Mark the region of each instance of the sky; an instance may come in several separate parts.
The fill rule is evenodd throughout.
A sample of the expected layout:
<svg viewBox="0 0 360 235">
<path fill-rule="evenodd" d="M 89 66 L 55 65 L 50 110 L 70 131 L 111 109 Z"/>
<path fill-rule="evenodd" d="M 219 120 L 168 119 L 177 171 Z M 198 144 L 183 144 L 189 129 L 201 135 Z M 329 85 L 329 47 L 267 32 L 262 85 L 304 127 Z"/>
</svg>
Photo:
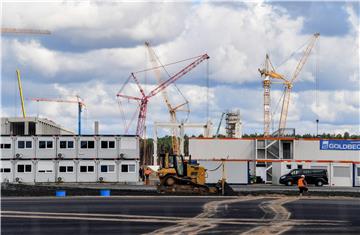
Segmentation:
<svg viewBox="0 0 360 235">
<path fill-rule="evenodd" d="M 46 98 L 72 100 L 79 94 L 86 105 L 82 120 L 82 134 L 93 134 L 94 121 L 99 121 L 101 134 L 135 134 L 138 104 L 131 100 L 117 98 L 118 92 L 137 97 L 142 96 L 132 79 L 126 83 L 130 74 L 155 66 L 143 42 L 148 41 L 162 64 L 181 62 L 158 69 L 134 74 L 147 94 L 158 85 L 157 75 L 164 81 L 194 61 L 194 57 L 207 53 L 210 59 L 203 62 L 165 89 L 172 108 L 188 100 L 190 113 L 184 108 L 178 112 L 178 120 L 199 123 L 213 122 L 215 132 L 222 113 L 231 110 L 241 110 L 242 134 L 263 133 L 263 94 L 262 79 L 258 71 L 264 65 L 265 55 L 269 54 L 276 71 L 290 79 L 307 43 L 314 33 L 319 32 L 321 36 L 317 41 L 292 90 L 286 127 L 295 129 L 298 134 L 316 134 L 316 119 L 319 119 L 319 133 L 341 133 L 360 134 L 359 23 L 359 2 L 319 1 L 292 2 L 278 1 L 216 1 L 158 2 L 62 1 L 56 2 L 2 1 L 2 27 L 42 29 L 50 30 L 52 35 L 17 35 L 3 34 L 1 40 L 1 117 L 22 116 L 15 70 L 20 69 L 27 115 L 48 118 L 70 130 L 77 131 L 77 106 L 69 103 L 58 103 L 32 102 L 30 98 Z M 152 136 L 154 122 L 168 122 L 170 118 L 163 96 L 160 92 L 149 100 L 146 123 L 148 136 Z M 283 85 L 273 83 L 271 88 L 272 130 L 277 129 L 281 107 Z M 202 130 L 187 130 L 187 135 L 200 134 Z M 160 135 L 168 134 L 169 130 L 161 130 Z M 224 134 L 224 124 L 220 130 Z"/>
</svg>

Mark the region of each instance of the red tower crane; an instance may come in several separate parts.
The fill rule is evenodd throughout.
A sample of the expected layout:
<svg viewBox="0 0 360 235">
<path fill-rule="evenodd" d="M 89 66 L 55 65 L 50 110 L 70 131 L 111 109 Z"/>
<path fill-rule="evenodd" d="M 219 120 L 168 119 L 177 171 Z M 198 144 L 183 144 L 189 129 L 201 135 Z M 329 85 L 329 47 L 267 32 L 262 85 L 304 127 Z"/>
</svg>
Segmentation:
<svg viewBox="0 0 360 235">
<path fill-rule="evenodd" d="M 126 95 L 127 94 L 122 94 L 122 89 L 118 92 L 117 97 L 119 97 L 138 101 L 140 103 L 139 108 L 139 112 L 136 131 L 136 135 L 142 137 L 143 135 L 145 125 L 147 109 L 147 105 L 150 99 L 151 98 L 168 87 L 171 84 L 189 72 L 202 62 L 205 60 L 211 58 L 207 54 L 203 54 L 195 59 L 195 60 L 184 68 L 168 79 L 162 82 L 155 88 L 146 95 L 140 83 L 132 72 L 128 80 L 132 78 L 135 82 L 142 96 L 143 97 L 138 97 Z"/>
</svg>

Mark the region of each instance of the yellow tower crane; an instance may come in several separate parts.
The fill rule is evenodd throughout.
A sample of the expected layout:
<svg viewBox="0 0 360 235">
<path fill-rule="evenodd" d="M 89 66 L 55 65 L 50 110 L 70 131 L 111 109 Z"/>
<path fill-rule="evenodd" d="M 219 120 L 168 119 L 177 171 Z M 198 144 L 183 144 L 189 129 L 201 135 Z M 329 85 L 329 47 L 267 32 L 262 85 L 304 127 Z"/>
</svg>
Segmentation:
<svg viewBox="0 0 360 235">
<path fill-rule="evenodd" d="M 271 62 L 268 54 L 266 54 L 266 57 L 263 69 L 257 69 L 260 73 L 261 77 L 264 77 L 263 83 L 264 91 L 264 136 L 266 137 L 270 135 L 271 112 L 271 110 L 270 103 L 271 105 L 270 93 L 271 83 L 273 83 L 271 79 L 279 79 L 285 81 L 284 77 L 280 74 L 276 73 L 275 69 Z"/>
<path fill-rule="evenodd" d="M 309 44 L 307 46 L 303 52 L 302 56 L 299 62 L 296 67 L 294 72 L 290 80 L 284 79 L 284 94 L 282 107 L 279 124 L 279 135 L 283 135 L 286 125 L 286 123 L 288 111 L 290 100 L 290 96 L 291 92 L 294 82 L 298 77 L 309 56 L 311 52 L 311 51 L 320 35 L 319 33 L 315 33 L 310 40 Z"/>
</svg>

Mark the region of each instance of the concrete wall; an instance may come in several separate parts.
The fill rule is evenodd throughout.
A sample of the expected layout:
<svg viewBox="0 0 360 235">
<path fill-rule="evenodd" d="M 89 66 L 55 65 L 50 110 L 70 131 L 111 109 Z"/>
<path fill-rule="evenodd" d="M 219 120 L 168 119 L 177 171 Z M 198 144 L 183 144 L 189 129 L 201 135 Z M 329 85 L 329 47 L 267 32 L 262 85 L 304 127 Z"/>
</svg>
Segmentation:
<svg viewBox="0 0 360 235">
<path fill-rule="evenodd" d="M 228 159 L 255 159 L 255 140 L 233 139 L 189 139 L 189 152 L 193 159 L 223 159 L 221 158 Z"/>
</svg>

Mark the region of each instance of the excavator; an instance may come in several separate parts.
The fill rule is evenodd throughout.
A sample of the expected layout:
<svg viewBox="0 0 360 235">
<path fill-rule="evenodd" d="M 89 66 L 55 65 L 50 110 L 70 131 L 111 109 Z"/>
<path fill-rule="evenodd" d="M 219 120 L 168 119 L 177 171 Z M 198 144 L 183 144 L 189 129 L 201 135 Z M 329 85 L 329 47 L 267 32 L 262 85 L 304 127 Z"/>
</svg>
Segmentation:
<svg viewBox="0 0 360 235">
<path fill-rule="evenodd" d="M 171 155 L 167 154 L 160 154 L 160 168 L 157 173 L 160 181 L 157 188 L 157 191 L 162 194 L 170 194 L 174 193 L 187 194 L 214 195 L 236 195 L 232 188 L 227 184 L 224 178 L 220 179 L 218 183 L 214 185 L 210 185 L 206 184 L 206 169 L 198 164 L 196 160 L 192 160 L 190 155 L 188 160 L 185 160 L 184 156 L 180 155 Z"/>
</svg>

